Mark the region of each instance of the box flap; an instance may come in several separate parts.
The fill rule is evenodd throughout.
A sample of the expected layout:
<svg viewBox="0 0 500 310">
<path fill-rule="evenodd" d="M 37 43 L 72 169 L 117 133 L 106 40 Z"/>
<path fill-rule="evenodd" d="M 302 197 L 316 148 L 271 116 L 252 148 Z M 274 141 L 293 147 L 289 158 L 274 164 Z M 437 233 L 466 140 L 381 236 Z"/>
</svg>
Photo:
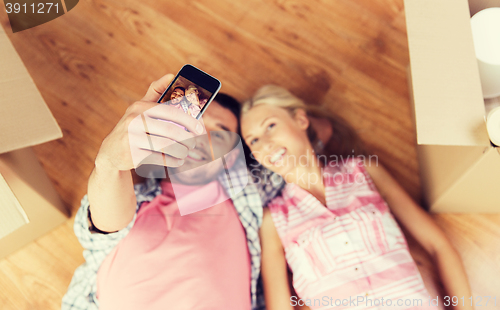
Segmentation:
<svg viewBox="0 0 500 310">
<path fill-rule="evenodd" d="M 0 25 L 0 133 L 0 153 L 6 152 L 24 147 L 38 144 L 62 137 L 62 132 L 35 85 L 33 81 L 2 27 Z"/>
<path fill-rule="evenodd" d="M 484 120 L 485 111 L 478 68 L 472 38 L 469 8 L 467 0 L 404 0 L 405 7 L 410 59 L 411 75 L 415 109 L 417 140 L 418 144 L 477 146 L 489 146 L 489 141 Z"/>
<path fill-rule="evenodd" d="M 490 147 L 477 162 L 473 165 L 431 206 L 431 211 L 438 213 L 450 212 L 457 213 L 500 213 L 500 196 L 498 193 L 498 184 L 500 184 L 500 157 L 498 151 L 499 148 Z"/>
<path fill-rule="evenodd" d="M 0 173 L 0 240 L 6 236 L 29 222 L 28 217 L 2 175 Z"/>
<path fill-rule="evenodd" d="M 29 223 L 20 227 L 5 237 L 0 239 L 0 259 L 19 249 L 35 239 L 40 237 L 67 220 L 68 210 L 53 187 L 50 180 L 38 160 L 31 147 L 29 147 L 2 154 L 0 154 L 0 172 L 22 207 L 29 219 Z"/>
<path fill-rule="evenodd" d="M 420 175 L 422 182 L 422 189 L 424 194 L 426 207 L 432 206 L 455 182 L 477 162 L 490 147 L 476 146 L 459 146 L 437 145 L 418 145 L 417 149 L 420 171 Z"/>
</svg>

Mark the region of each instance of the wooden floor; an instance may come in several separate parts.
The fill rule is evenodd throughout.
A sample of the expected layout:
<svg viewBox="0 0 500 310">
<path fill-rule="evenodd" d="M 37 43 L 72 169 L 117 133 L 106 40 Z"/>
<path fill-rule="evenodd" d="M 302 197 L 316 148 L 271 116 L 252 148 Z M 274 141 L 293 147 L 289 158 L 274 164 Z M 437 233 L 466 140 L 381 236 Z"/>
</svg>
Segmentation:
<svg viewBox="0 0 500 310">
<path fill-rule="evenodd" d="M 410 115 L 406 70 L 409 61 L 403 0 L 317 0 L 299 1 L 277 0 L 193 0 L 177 1 L 83 0 L 69 13 L 52 22 L 12 35 L 5 11 L 0 12 L 0 20 L 64 133 L 63 139 L 33 147 L 59 193 L 74 215 L 86 190 L 86 183 L 101 142 L 131 103 L 141 98 L 152 81 L 169 72 L 174 73 L 185 63 L 191 63 L 218 77 L 223 83 L 222 90 L 242 100 L 263 84 L 272 83 L 284 86 L 311 103 L 323 103 L 350 121 L 370 148 L 417 201 L 421 199 L 415 144 L 415 134 Z M 61 299 L 77 266 L 83 263 L 82 250 L 72 231 L 73 218 L 67 223 L 0 262 L 0 306 L 1 310 L 20 309 L 59 309 Z M 433 215 L 461 253 L 475 296 L 493 296 L 500 292 L 500 215 L 453 215 Z M 411 244 L 411 249 L 430 288 L 440 286 L 431 280 L 436 276 L 428 258 L 417 245 Z M 496 309 L 483 306 L 475 309 Z M 500 293 L 496 300 L 500 306 Z"/>
</svg>

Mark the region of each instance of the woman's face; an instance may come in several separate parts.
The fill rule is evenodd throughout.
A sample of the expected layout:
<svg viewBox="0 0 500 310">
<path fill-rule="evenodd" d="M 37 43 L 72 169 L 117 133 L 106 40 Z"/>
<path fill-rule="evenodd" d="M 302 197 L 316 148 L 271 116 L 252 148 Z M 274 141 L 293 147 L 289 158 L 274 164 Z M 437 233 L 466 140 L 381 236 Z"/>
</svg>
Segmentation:
<svg viewBox="0 0 500 310">
<path fill-rule="evenodd" d="M 171 99 L 171 104 L 175 104 L 179 103 L 184 95 L 184 91 L 182 89 L 178 88 L 175 88 L 171 95 L 170 101 Z"/>
<path fill-rule="evenodd" d="M 190 89 L 186 90 L 186 98 L 187 98 L 189 102 L 198 106 L 199 106 L 199 98 L 197 94 L 195 89 Z"/>
<path fill-rule="evenodd" d="M 241 125 L 242 135 L 244 140 L 250 148 L 256 160 L 265 167 L 283 176 L 290 172 L 301 164 L 300 158 L 311 153 L 312 148 L 307 135 L 307 129 L 309 121 L 304 110 L 299 109 L 293 118 L 287 110 L 277 107 L 264 104 L 254 107 L 242 116 Z M 307 164 L 307 160 L 302 159 L 302 163 Z"/>
</svg>

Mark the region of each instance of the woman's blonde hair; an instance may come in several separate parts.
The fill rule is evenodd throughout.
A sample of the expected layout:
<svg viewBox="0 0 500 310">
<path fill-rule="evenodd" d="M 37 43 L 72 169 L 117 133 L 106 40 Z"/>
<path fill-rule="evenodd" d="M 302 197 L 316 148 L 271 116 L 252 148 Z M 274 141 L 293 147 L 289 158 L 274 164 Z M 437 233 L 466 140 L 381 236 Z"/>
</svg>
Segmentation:
<svg viewBox="0 0 500 310">
<path fill-rule="evenodd" d="M 190 85 L 186 88 L 186 92 L 189 90 L 193 89 L 195 90 L 197 95 L 199 95 L 199 91 L 197 87 L 194 85 Z"/>
<path fill-rule="evenodd" d="M 332 129 L 332 135 L 321 150 L 316 149 L 317 155 L 325 155 L 328 157 L 335 155 L 345 157 L 350 156 L 363 155 L 365 152 L 360 139 L 355 131 L 345 120 L 334 114 L 322 106 L 319 106 L 307 104 L 284 88 L 274 85 L 266 85 L 257 90 L 253 97 L 243 103 L 241 114 L 243 115 L 256 106 L 264 104 L 282 108 L 288 111 L 293 118 L 297 110 L 302 109 L 311 117 L 327 119 L 331 125 Z M 312 127 L 310 118 L 310 124 L 307 130 L 307 134 L 313 148 L 319 143 L 316 132 Z"/>
</svg>

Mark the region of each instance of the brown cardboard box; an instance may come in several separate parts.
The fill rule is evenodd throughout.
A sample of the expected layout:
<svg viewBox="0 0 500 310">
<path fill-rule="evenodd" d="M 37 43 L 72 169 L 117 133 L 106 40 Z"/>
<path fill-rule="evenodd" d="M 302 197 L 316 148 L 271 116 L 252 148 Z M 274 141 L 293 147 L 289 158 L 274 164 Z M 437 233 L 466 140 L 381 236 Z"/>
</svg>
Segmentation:
<svg viewBox="0 0 500 310">
<path fill-rule="evenodd" d="M 63 137 L 60 129 L 3 29 L 0 26 L 0 259 L 51 230 L 67 219 L 67 212 L 44 171 L 30 147 L 34 145 Z"/>
<path fill-rule="evenodd" d="M 405 8 L 410 57 L 409 79 L 417 137 L 417 148 L 425 201 L 431 212 L 478 213 L 500 213 L 500 148 L 494 146 L 490 143 L 486 128 L 485 117 L 485 109 L 470 23 L 471 14 L 488 7 L 500 5 L 500 1 L 470 0 L 471 6 L 467 0 L 404 0 Z"/>
</svg>

